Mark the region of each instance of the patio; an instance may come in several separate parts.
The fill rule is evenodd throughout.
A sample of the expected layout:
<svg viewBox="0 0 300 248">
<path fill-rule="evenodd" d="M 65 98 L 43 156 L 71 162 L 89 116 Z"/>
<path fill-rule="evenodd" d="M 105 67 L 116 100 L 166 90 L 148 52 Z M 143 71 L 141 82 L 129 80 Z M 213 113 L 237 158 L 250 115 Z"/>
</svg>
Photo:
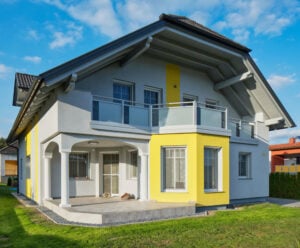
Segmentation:
<svg viewBox="0 0 300 248">
<path fill-rule="evenodd" d="M 161 203 L 151 201 L 129 200 L 122 200 L 118 197 L 105 198 L 87 197 L 78 197 L 74 198 L 70 198 L 70 203 L 72 207 L 68 208 L 63 208 L 59 207 L 60 199 L 49 200 L 44 202 L 44 206 L 68 221 L 73 222 L 87 224 L 101 225 L 120 224 L 165 219 L 187 216 L 195 215 L 196 211 L 195 204 Z"/>
</svg>

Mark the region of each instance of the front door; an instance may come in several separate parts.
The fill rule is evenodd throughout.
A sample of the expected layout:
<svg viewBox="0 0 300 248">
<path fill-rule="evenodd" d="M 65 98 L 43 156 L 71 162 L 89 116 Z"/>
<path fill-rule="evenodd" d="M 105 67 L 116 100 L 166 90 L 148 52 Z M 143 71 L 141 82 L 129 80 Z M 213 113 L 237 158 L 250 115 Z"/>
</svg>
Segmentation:
<svg viewBox="0 0 300 248">
<path fill-rule="evenodd" d="M 103 193 L 108 193 L 111 195 L 118 195 L 119 193 L 119 154 L 103 154 Z"/>
</svg>

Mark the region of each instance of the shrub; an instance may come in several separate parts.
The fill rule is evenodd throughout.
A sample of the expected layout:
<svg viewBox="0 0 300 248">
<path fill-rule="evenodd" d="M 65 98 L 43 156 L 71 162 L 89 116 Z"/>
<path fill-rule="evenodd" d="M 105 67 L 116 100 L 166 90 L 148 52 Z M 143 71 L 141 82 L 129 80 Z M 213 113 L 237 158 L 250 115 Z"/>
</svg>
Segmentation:
<svg viewBox="0 0 300 248">
<path fill-rule="evenodd" d="M 300 199 L 300 173 L 296 174 L 282 173 L 271 173 L 269 179 L 269 195 L 272 197 L 288 198 L 293 199 Z"/>
<path fill-rule="evenodd" d="M 13 181 L 11 177 L 9 177 L 7 181 L 7 186 L 12 186 L 12 182 L 13 184 L 12 180 Z"/>
</svg>

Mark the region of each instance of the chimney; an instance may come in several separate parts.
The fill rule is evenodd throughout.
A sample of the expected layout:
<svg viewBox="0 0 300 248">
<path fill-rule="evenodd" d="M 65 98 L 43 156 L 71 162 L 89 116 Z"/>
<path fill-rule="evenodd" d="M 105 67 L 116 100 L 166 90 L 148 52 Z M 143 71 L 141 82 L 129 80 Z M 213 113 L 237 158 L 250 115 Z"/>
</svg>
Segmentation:
<svg viewBox="0 0 300 248">
<path fill-rule="evenodd" d="M 290 138 L 289 139 L 289 144 L 295 144 L 296 138 L 294 137 Z"/>
</svg>

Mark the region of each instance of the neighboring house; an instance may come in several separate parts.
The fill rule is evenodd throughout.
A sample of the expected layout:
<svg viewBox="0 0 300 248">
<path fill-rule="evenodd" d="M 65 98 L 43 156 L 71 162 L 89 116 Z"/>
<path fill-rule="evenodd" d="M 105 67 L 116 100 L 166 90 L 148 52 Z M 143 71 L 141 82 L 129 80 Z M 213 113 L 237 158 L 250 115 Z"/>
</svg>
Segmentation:
<svg viewBox="0 0 300 248">
<path fill-rule="evenodd" d="M 0 149 L 0 183 L 2 183 L 6 184 L 9 177 L 15 177 L 18 175 L 17 172 L 17 152 L 16 148 L 10 146 L 6 146 Z"/>
<path fill-rule="evenodd" d="M 50 198 L 61 198 L 61 207 L 69 207 L 69 197 L 88 196 L 98 197 L 105 193 L 118 197 L 126 192 L 134 194 L 137 199 L 164 202 L 192 202 L 199 206 L 225 205 L 236 201 L 265 199 L 269 193 L 268 139 L 270 130 L 294 127 L 294 123 L 249 54 L 249 49 L 185 17 L 162 14 L 158 21 L 92 51 L 36 76 L 16 74 L 14 104 L 22 106 L 8 137 L 9 142 L 19 140 L 20 192 L 42 205 Z M 20 95 L 24 93 L 20 88 L 25 84 L 31 86 L 25 97 Z"/>
<path fill-rule="evenodd" d="M 278 144 L 270 145 L 269 148 L 271 155 L 271 172 L 289 172 L 293 173 L 296 172 L 300 172 L 300 141 L 296 142 L 299 137 L 293 137 L 289 139 L 289 143 L 282 144 Z"/>
</svg>

